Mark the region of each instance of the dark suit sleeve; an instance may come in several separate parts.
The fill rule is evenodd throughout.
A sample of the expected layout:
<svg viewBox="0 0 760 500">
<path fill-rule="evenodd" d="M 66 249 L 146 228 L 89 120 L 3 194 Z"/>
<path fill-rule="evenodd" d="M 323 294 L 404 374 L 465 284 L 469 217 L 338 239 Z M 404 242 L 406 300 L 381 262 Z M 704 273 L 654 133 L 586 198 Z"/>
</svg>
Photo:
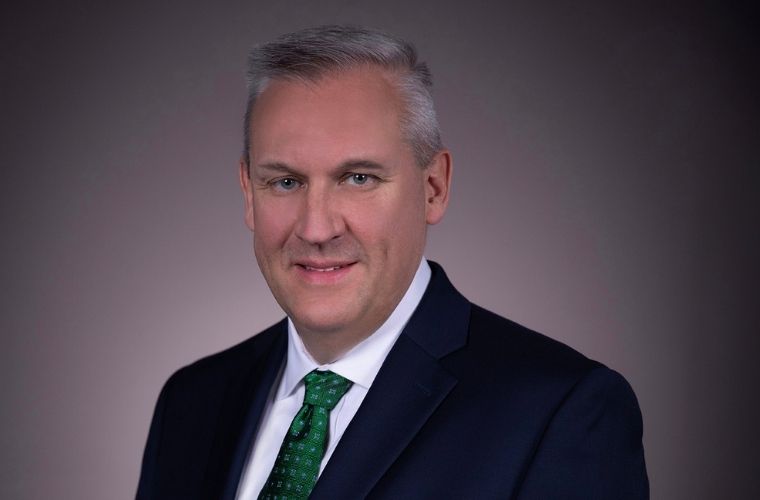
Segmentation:
<svg viewBox="0 0 760 500">
<path fill-rule="evenodd" d="M 138 500 L 147 500 L 158 497 L 155 489 L 156 477 L 156 473 L 158 465 L 158 457 L 162 432 L 164 410 L 166 403 L 167 396 L 172 378 L 164 386 L 159 396 L 153 416 L 150 428 L 147 443 L 144 452 L 141 471 L 136 498 Z"/>
<path fill-rule="evenodd" d="M 642 423 L 640 410 L 634 393 L 623 377 L 611 370 L 600 366 L 581 379 L 567 395 L 549 423 L 535 453 L 518 496 L 519 500 L 548 499 L 648 499 L 649 495 L 642 443 Z"/>
</svg>

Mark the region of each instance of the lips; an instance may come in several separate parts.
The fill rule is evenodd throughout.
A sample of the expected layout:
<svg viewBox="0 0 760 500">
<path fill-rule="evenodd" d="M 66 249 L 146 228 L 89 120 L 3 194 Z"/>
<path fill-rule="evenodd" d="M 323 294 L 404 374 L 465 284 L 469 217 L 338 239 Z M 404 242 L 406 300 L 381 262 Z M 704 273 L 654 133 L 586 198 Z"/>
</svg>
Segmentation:
<svg viewBox="0 0 760 500">
<path fill-rule="evenodd" d="M 308 271 L 325 272 L 333 271 L 344 267 L 346 266 L 333 266 L 324 268 L 320 268 L 309 266 L 304 265 L 303 267 Z"/>
<path fill-rule="evenodd" d="M 323 272 L 328 272 L 337 270 L 348 267 L 354 264 L 356 261 L 322 261 L 324 262 L 316 261 L 296 261 L 295 264 L 300 267 L 308 271 Z"/>
<path fill-rule="evenodd" d="M 295 263 L 295 268 L 300 271 L 298 274 L 308 283 L 316 285 L 335 284 L 341 282 L 356 262 L 352 261 L 344 262 L 331 262 L 304 261 Z"/>
</svg>

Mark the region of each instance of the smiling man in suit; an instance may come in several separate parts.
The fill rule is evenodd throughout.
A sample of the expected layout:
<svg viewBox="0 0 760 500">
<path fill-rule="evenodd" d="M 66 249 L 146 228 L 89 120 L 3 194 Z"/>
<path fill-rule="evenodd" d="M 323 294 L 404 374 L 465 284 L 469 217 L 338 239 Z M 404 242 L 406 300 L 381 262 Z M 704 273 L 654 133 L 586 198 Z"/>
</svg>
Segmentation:
<svg viewBox="0 0 760 500">
<path fill-rule="evenodd" d="M 245 222 L 253 232 L 253 246 L 260 269 L 287 318 L 245 342 L 177 371 L 160 394 L 144 456 L 137 498 L 315 498 L 334 499 L 379 498 L 648 498 L 648 487 L 641 440 L 641 415 L 633 392 L 620 375 L 561 344 L 470 303 L 454 289 L 440 266 L 423 258 L 427 226 L 441 221 L 448 203 L 452 169 L 451 156 L 441 143 L 431 93 L 430 72 L 410 44 L 374 30 L 330 25 L 294 33 L 254 49 L 249 60 L 249 98 L 245 121 L 245 152 L 240 164 L 240 181 L 245 201 Z"/>
</svg>

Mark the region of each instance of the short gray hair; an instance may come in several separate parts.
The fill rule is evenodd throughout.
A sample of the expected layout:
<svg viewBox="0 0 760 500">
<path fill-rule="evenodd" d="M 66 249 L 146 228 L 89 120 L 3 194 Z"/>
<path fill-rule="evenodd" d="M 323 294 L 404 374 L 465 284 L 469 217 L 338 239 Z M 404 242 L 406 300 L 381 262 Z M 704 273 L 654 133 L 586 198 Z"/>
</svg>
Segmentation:
<svg viewBox="0 0 760 500">
<path fill-rule="evenodd" d="M 416 48 L 410 43 L 377 30 L 347 25 L 328 25 L 303 30 L 283 35 L 272 42 L 256 46 L 249 53 L 246 79 L 248 94 L 244 123 L 244 160 L 249 163 L 252 109 L 258 97 L 266 88 L 269 82 L 276 79 L 286 80 L 315 81 L 329 72 L 345 71 L 363 65 L 375 65 L 396 75 L 395 84 L 405 104 L 401 122 L 402 133 L 412 148 L 418 165 L 424 168 L 443 147 L 431 93 L 432 77 L 426 64 L 418 60 Z"/>
</svg>

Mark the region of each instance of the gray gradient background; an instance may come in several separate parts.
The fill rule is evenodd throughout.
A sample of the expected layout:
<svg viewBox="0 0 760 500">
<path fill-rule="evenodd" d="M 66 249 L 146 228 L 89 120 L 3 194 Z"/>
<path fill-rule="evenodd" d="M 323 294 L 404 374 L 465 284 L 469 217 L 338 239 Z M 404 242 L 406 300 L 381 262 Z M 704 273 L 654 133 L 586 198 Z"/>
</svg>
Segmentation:
<svg viewBox="0 0 760 500">
<path fill-rule="evenodd" d="M 143 5 L 77 1 L 4 7 L 0 83 L 2 240 L 0 386 L 0 498 L 126 499 L 133 495 L 153 405 L 162 384 L 175 368 L 246 338 L 282 317 L 254 262 L 236 177 L 244 90 L 242 76 L 246 48 L 280 33 L 318 23 L 353 22 L 384 28 L 415 41 L 434 73 L 440 121 L 455 160 L 454 192 L 446 219 L 431 231 L 426 255 L 442 263 L 459 289 L 473 301 L 560 340 L 622 372 L 634 386 L 644 414 L 646 455 L 654 499 L 758 498 L 758 350 L 759 159 L 757 16 L 743 7 L 685 3 L 681 6 L 615 2 L 545 3 L 365 2 L 240 2 L 214 6 L 195 1 Z"/>
</svg>

